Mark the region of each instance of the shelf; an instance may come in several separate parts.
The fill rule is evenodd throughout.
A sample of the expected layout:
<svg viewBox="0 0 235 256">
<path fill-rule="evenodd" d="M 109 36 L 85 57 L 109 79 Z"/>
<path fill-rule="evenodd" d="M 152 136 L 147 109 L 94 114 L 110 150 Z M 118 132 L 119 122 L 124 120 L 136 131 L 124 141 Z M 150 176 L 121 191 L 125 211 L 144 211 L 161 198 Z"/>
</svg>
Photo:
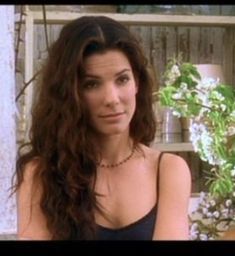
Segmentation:
<svg viewBox="0 0 235 256">
<path fill-rule="evenodd" d="M 136 14 L 114 13 L 81 13 L 71 12 L 51 11 L 47 11 L 46 17 L 48 24 L 64 24 L 74 19 L 78 18 L 82 16 L 106 16 L 128 25 L 149 25 L 172 26 L 180 25 L 183 26 L 235 26 L 235 16 L 220 16 L 198 15 L 176 15 L 150 14 Z M 43 13 L 40 11 L 28 11 L 32 17 L 35 23 L 43 23 Z M 15 14 L 15 18 L 16 22 L 20 22 L 19 21 L 20 14 Z"/>
<path fill-rule="evenodd" d="M 193 147 L 191 143 L 181 142 L 179 143 L 156 143 L 152 144 L 152 148 L 155 148 L 161 150 L 159 151 L 170 152 L 191 152 L 189 151 L 193 152 L 194 151 Z"/>
</svg>

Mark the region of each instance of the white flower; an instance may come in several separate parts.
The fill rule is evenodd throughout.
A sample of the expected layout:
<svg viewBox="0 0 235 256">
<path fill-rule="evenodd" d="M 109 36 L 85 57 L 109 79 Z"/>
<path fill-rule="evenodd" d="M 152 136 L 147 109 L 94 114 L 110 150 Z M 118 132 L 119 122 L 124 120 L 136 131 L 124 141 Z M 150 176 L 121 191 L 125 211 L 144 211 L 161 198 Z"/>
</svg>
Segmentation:
<svg viewBox="0 0 235 256">
<path fill-rule="evenodd" d="M 232 200 L 230 199 L 226 200 L 225 203 L 226 207 L 228 207 L 232 205 Z"/>
<path fill-rule="evenodd" d="M 223 101 L 225 99 L 223 95 L 217 91 L 212 91 L 211 93 L 211 97 L 213 97 L 215 99 L 219 101 Z"/>
<path fill-rule="evenodd" d="M 205 234 L 200 234 L 199 236 L 200 240 L 208 240 L 208 236 Z"/>
<path fill-rule="evenodd" d="M 216 205 L 216 204 L 215 200 L 211 199 L 213 200 L 210 200 L 210 204 L 212 207 Z"/>
<path fill-rule="evenodd" d="M 175 83 L 176 79 L 181 75 L 179 68 L 177 65 L 173 65 L 167 77 L 167 81 L 166 79 L 165 83 L 168 87 L 169 86 Z"/>
<path fill-rule="evenodd" d="M 191 230 L 196 232 L 196 231 L 198 228 L 198 222 L 197 224 L 196 222 L 191 225 Z M 198 231 L 197 230 L 197 232 L 198 232 Z"/>
<path fill-rule="evenodd" d="M 207 92 L 211 91 L 218 86 L 218 80 L 216 80 L 213 78 L 203 78 L 196 86 L 197 89 L 203 91 L 207 91 Z"/>
<path fill-rule="evenodd" d="M 206 217 L 208 218 L 210 218 L 214 215 L 210 212 L 207 212 Z"/>
<path fill-rule="evenodd" d="M 197 147 L 197 142 L 201 140 L 201 136 L 204 134 L 206 134 L 206 128 L 204 124 L 202 124 L 192 123 L 189 128 L 190 134 L 190 140 L 191 140 L 194 145 L 195 143 L 196 149 Z"/>
<path fill-rule="evenodd" d="M 179 65 L 173 65 L 171 69 L 171 73 L 172 77 L 176 78 L 175 79 L 179 77 L 181 74 L 180 70 L 178 66 Z"/>
<path fill-rule="evenodd" d="M 221 104 L 220 106 L 222 111 L 225 111 L 227 108 L 225 104 Z"/>
<path fill-rule="evenodd" d="M 230 113 L 230 117 L 235 117 L 235 110 L 234 110 Z"/>
<path fill-rule="evenodd" d="M 213 216 L 216 218 L 219 218 L 220 214 L 218 211 L 214 211 L 216 212 L 213 212 Z"/>
<path fill-rule="evenodd" d="M 227 136 L 231 136 L 235 134 L 235 127 L 233 126 L 229 126 L 227 129 Z"/>
<path fill-rule="evenodd" d="M 181 82 L 180 85 L 179 91 L 181 91 L 183 93 L 187 93 L 189 89 L 188 90 L 188 86 L 185 82 Z"/>
<path fill-rule="evenodd" d="M 190 232 L 190 240 L 196 240 L 198 237 L 198 232 Z"/>
<path fill-rule="evenodd" d="M 221 211 L 222 217 L 227 218 L 228 216 L 229 210 L 228 209 L 224 209 Z"/>
<path fill-rule="evenodd" d="M 183 93 L 179 92 L 177 93 L 176 93 L 172 95 L 172 99 L 177 100 L 181 99 L 182 98 L 182 94 Z"/>
<path fill-rule="evenodd" d="M 206 194 L 206 193 L 202 191 L 203 192 L 200 192 L 199 200 L 199 204 L 200 204 L 204 201 Z"/>
<path fill-rule="evenodd" d="M 234 178 L 235 174 L 235 169 L 234 167 L 231 171 L 231 176 L 233 176 Z"/>
<path fill-rule="evenodd" d="M 203 214 L 206 215 L 208 214 L 208 209 L 207 208 L 203 208 L 202 211 Z"/>
<path fill-rule="evenodd" d="M 190 127 L 189 126 L 190 134 L 190 141 L 191 141 L 196 152 L 199 152 L 200 156 L 203 160 L 208 161 L 208 163 L 212 165 L 216 165 L 223 164 L 224 160 L 217 157 L 216 153 L 214 152 L 212 144 L 213 142 L 213 137 L 208 130 L 208 129 L 205 124 L 198 123 L 192 123 Z"/>
</svg>

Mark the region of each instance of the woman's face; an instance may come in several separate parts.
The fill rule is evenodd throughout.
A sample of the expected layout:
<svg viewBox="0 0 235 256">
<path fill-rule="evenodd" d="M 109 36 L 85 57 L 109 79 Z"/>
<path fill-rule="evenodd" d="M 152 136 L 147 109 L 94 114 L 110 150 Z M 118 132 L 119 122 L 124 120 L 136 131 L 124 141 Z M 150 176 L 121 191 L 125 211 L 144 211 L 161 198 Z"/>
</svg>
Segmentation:
<svg viewBox="0 0 235 256">
<path fill-rule="evenodd" d="M 118 50 L 109 50 L 103 53 L 96 53 L 86 58 L 84 63 L 86 72 L 84 80 L 82 82 L 83 98 L 89 113 L 90 123 L 96 132 L 103 135 L 111 135 L 118 134 L 129 131 L 129 125 L 134 113 L 136 106 L 136 100 L 137 86 L 132 69 L 128 59 L 124 53 Z"/>
</svg>

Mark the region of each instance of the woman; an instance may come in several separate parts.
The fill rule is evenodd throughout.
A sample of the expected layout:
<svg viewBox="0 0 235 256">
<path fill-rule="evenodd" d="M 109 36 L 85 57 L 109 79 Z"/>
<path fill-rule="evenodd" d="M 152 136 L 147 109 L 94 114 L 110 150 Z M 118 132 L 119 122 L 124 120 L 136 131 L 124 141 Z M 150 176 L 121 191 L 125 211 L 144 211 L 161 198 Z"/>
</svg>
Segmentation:
<svg viewBox="0 0 235 256">
<path fill-rule="evenodd" d="M 30 147 L 29 151 L 18 158 L 17 166 L 18 235 L 19 239 L 47 240 L 51 239 L 114 240 L 173 240 L 188 239 L 188 207 L 191 185 L 189 168 L 183 159 L 175 155 L 161 152 L 148 146 L 155 136 L 155 122 L 152 107 L 152 81 L 147 71 L 147 62 L 137 41 L 123 25 L 109 18 L 103 17 L 90 17 L 86 16 L 75 20 L 64 26 L 57 41 L 51 47 L 47 62 L 42 73 L 42 79 L 38 99 L 33 110 Z"/>
</svg>

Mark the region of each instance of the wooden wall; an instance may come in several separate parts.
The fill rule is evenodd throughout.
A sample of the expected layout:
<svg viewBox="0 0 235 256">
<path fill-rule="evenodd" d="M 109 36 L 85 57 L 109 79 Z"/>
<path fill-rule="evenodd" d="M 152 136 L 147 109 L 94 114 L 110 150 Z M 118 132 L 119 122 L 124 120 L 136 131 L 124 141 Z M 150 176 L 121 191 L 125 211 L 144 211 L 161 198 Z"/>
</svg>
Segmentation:
<svg viewBox="0 0 235 256">
<path fill-rule="evenodd" d="M 154 69 L 162 85 L 162 75 L 165 69 L 167 60 L 182 52 L 184 61 L 189 61 L 195 64 L 218 64 L 222 65 L 223 70 L 227 84 L 235 85 L 235 74 L 234 70 L 235 56 L 235 28 L 209 27 L 154 27 L 140 26 L 142 27 L 131 26 L 130 30 L 134 32 L 140 39 L 144 47 L 147 56 L 154 68 Z"/>
<path fill-rule="evenodd" d="M 159 26 L 129 26 L 130 31 L 133 32 L 142 44 L 147 57 L 159 81 L 160 85 L 162 85 L 162 76 L 166 66 L 167 61 L 175 55 L 182 53 L 183 59 L 185 61 L 189 61 L 195 64 L 218 64 L 222 65 L 223 70 L 226 82 L 231 85 L 235 84 L 235 28 L 211 27 L 199 27 Z M 46 51 L 45 34 L 43 25 L 35 25 L 35 50 L 34 55 L 35 61 L 44 59 L 47 55 Z M 49 42 L 56 40 L 62 25 L 48 25 Z"/>
<path fill-rule="evenodd" d="M 143 46 L 146 55 L 159 82 L 156 88 L 163 86 L 162 77 L 166 66 L 167 60 L 177 54 L 182 53 L 183 61 L 189 61 L 195 64 L 204 64 L 209 63 L 222 65 L 223 70 L 226 82 L 232 86 L 235 86 L 235 28 L 227 27 L 211 27 L 195 26 L 191 27 L 187 26 L 129 26 L 130 31 L 134 33 Z M 206 189 L 205 182 L 205 176 L 202 170 L 208 168 L 198 157 L 196 153 L 190 152 L 178 153 L 187 160 L 192 172 L 193 184 L 192 192 L 197 192 Z M 43 60 L 47 57 L 45 34 L 44 25 L 35 24 L 34 29 L 34 67 L 36 71 Z M 213 6 L 206 9 L 199 6 L 186 7 L 171 8 L 171 13 L 180 14 L 225 15 L 231 15 L 231 6 Z M 48 30 L 49 44 L 56 40 L 63 25 L 47 25 Z M 19 57 L 19 64 L 23 71 L 24 54 L 24 50 L 21 46 Z M 124 12 L 131 13 L 134 7 L 131 9 L 126 5 L 124 9 L 120 7 L 117 10 Z M 19 88 L 22 84 L 22 78 L 19 73 L 17 77 Z M 86 8 L 77 6 L 75 11 L 86 11 Z M 144 9 L 139 6 L 135 11 L 138 12 L 144 12 Z M 106 11 L 115 11 L 114 5 L 110 10 L 106 5 Z M 154 7 L 157 14 L 160 9 L 156 6 L 151 8 L 152 11 Z M 89 12 L 97 10 L 90 6 Z M 56 8 L 61 11 L 64 6 L 60 6 Z M 65 10 L 71 10 L 68 5 Z M 98 8 L 97 12 L 103 10 Z M 38 10 L 42 7 L 38 6 Z"/>
</svg>

